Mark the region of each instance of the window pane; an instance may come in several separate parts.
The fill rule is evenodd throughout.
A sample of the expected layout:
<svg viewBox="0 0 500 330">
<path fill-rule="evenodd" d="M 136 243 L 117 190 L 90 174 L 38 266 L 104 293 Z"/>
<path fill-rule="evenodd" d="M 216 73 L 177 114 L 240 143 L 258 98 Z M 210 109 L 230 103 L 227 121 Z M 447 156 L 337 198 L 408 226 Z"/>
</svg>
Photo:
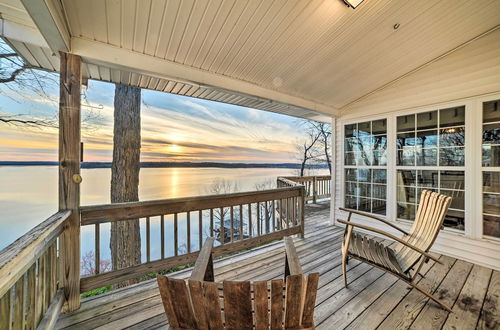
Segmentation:
<svg viewBox="0 0 500 330">
<path fill-rule="evenodd" d="M 347 152 L 351 152 L 355 149 L 353 147 L 354 141 L 353 143 L 353 138 L 346 138 L 344 141 L 344 151 Z"/>
<path fill-rule="evenodd" d="M 351 182 L 347 181 L 345 187 L 345 191 L 346 195 L 350 195 L 355 196 L 357 192 L 357 184 L 353 182 Z"/>
<path fill-rule="evenodd" d="M 495 167 L 500 166 L 500 145 L 496 146 L 487 145 L 483 145 L 483 156 L 482 158 L 484 167 Z"/>
<path fill-rule="evenodd" d="M 438 140 L 437 134 L 437 130 L 428 130 L 426 131 L 418 131 L 417 133 L 417 137 L 415 141 L 415 145 L 425 147 L 436 147 L 437 145 L 437 138 Z"/>
<path fill-rule="evenodd" d="M 440 155 L 439 156 L 439 165 L 442 166 L 464 166 L 465 162 L 465 158 L 464 149 L 463 147 L 456 147 L 452 148 L 440 148 L 439 151 Z"/>
<path fill-rule="evenodd" d="M 456 229 L 460 230 L 464 230 L 465 228 L 464 223 L 465 215 L 464 211 L 452 210 L 450 209 L 445 216 L 444 221 L 444 226 L 447 227 Z"/>
<path fill-rule="evenodd" d="M 417 114 L 417 129 L 422 129 L 437 128 L 437 124 L 438 120 L 437 111 L 433 111 L 429 112 L 421 113 Z"/>
<path fill-rule="evenodd" d="M 498 194 L 493 194 L 483 193 L 483 213 L 489 214 L 492 215 L 500 215 L 500 195 Z"/>
<path fill-rule="evenodd" d="M 387 137 L 384 135 L 380 135 L 382 136 L 377 136 L 373 137 L 373 149 L 376 150 L 386 150 L 387 148 Z"/>
<path fill-rule="evenodd" d="M 356 198 L 357 197 L 350 196 L 346 196 L 345 201 L 345 206 L 346 208 L 357 209 Z"/>
<path fill-rule="evenodd" d="M 436 170 L 420 170 L 418 171 L 417 172 L 417 183 L 419 187 L 433 188 L 437 188 L 438 186 L 438 171 Z"/>
<path fill-rule="evenodd" d="M 367 183 L 371 182 L 371 170 L 369 169 L 358 169 L 357 172 L 357 180 L 360 182 L 367 182 Z"/>
<path fill-rule="evenodd" d="M 360 183 L 358 184 L 359 190 L 359 196 L 366 197 L 371 197 L 371 184 L 367 183 Z"/>
<path fill-rule="evenodd" d="M 373 191 L 372 192 L 372 196 L 373 198 L 382 199 L 386 200 L 386 185 L 380 184 L 374 184 L 372 187 Z"/>
<path fill-rule="evenodd" d="M 372 200 L 372 213 L 383 215 L 386 215 L 386 201 L 380 200 Z"/>
<path fill-rule="evenodd" d="M 491 124 L 483 125 L 483 144 L 500 144 L 500 123 L 495 123 Z"/>
<path fill-rule="evenodd" d="M 401 116 L 397 117 L 397 131 L 399 132 L 410 131 L 415 130 L 415 115 L 404 115 L 406 116 Z"/>
<path fill-rule="evenodd" d="M 345 165 L 355 165 L 355 156 L 353 152 L 345 152 Z"/>
<path fill-rule="evenodd" d="M 356 165 L 363 166 L 368 166 L 372 164 L 372 154 L 371 150 L 361 150 L 363 151 L 355 152 L 356 164 Z"/>
<path fill-rule="evenodd" d="M 415 204 L 416 202 L 416 188 L 414 187 L 410 187 L 398 186 L 397 193 L 397 199 L 398 203 L 411 203 Z"/>
<path fill-rule="evenodd" d="M 500 237 L 500 217 L 485 215 L 483 217 L 483 234 L 486 235 L 496 237 Z"/>
<path fill-rule="evenodd" d="M 436 166 L 437 164 L 437 150 L 436 148 L 426 149 L 417 148 L 416 157 L 416 165 L 419 166 Z"/>
<path fill-rule="evenodd" d="M 358 210 L 364 211 L 367 212 L 371 212 L 371 199 L 367 198 L 358 198 Z"/>
<path fill-rule="evenodd" d="M 484 102 L 483 105 L 483 122 L 488 123 L 486 122 L 491 122 L 500 121 L 500 113 L 499 104 L 500 100 L 493 100 L 495 101 Z"/>
<path fill-rule="evenodd" d="M 385 168 L 384 170 L 377 169 L 373 169 L 372 171 L 373 177 L 373 182 L 376 183 L 384 183 L 384 185 L 387 181 L 386 172 Z"/>
<path fill-rule="evenodd" d="M 355 137 L 356 125 L 357 124 L 352 124 L 350 125 L 345 125 L 345 136 L 346 138 Z"/>
<path fill-rule="evenodd" d="M 346 181 L 357 181 L 357 169 L 346 169 L 345 171 L 345 175 Z"/>
<path fill-rule="evenodd" d="M 441 188 L 450 189 L 457 189 L 464 190 L 465 186 L 464 182 L 465 172 L 463 171 L 441 171 L 440 174 L 440 186 Z"/>
<path fill-rule="evenodd" d="M 371 133 L 371 122 L 366 122 L 362 123 L 359 123 L 358 126 L 358 136 L 363 136 L 370 135 Z"/>
<path fill-rule="evenodd" d="M 397 134 L 397 141 L 396 141 L 398 150 L 399 149 L 401 149 L 407 146 L 415 146 L 416 142 L 415 135 L 414 131 L 410 133 L 401 133 Z"/>
<path fill-rule="evenodd" d="M 460 126 L 465 124 L 465 106 L 460 106 L 462 107 L 458 107 L 440 110 L 440 127 Z"/>
<path fill-rule="evenodd" d="M 458 128 L 451 128 L 440 130 L 440 138 L 439 142 L 441 147 L 452 146 L 464 146 L 465 144 L 465 128 L 461 127 L 456 127 Z"/>
<path fill-rule="evenodd" d="M 448 190 L 442 189 L 441 188 L 440 193 L 452 197 L 450 208 L 462 210 L 464 210 L 465 206 L 464 200 L 465 196 L 465 192 L 460 190 Z"/>
<path fill-rule="evenodd" d="M 483 172 L 483 191 L 485 192 L 500 193 L 500 172 Z"/>
<path fill-rule="evenodd" d="M 413 147 L 405 147 L 405 149 L 397 151 L 397 165 L 408 166 L 414 166 L 415 164 L 415 148 Z"/>
<path fill-rule="evenodd" d="M 382 134 L 386 134 L 387 130 L 387 123 L 386 119 L 382 119 L 382 120 L 373 121 L 372 124 L 372 134 L 375 135 Z"/>
<path fill-rule="evenodd" d="M 398 185 L 411 186 L 415 186 L 416 184 L 415 177 L 416 179 L 416 171 L 414 170 L 398 170 L 397 175 L 397 183 Z"/>
<path fill-rule="evenodd" d="M 400 204 L 398 203 L 397 217 L 401 219 L 412 220 L 414 220 L 415 216 L 415 205 L 413 204 Z"/>
</svg>

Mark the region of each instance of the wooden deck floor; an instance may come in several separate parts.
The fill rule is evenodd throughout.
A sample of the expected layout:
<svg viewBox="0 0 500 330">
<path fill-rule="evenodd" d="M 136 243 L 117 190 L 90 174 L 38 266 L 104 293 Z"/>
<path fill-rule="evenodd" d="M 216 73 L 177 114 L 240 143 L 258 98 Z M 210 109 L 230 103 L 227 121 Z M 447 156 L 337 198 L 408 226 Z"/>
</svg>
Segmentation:
<svg viewBox="0 0 500 330">
<path fill-rule="evenodd" d="M 343 284 L 340 265 L 340 247 L 343 230 L 328 224 L 329 207 L 321 206 L 308 206 L 306 220 L 306 236 L 304 240 L 296 239 L 295 241 L 300 260 L 305 272 L 321 272 L 315 315 L 317 329 L 483 329 L 500 329 L 500 272 L 445 256 L 440 256 L 444 266 L 430 262 L 422 270 L 425 276 L 418 284 L 436 294 L 453 309 L 453 313 L 448 313 L 421 294 L 394 277 L 379 270 L 354 260 L 349 261 L 348 279 L 350 284 L 346 290 Z M 78 311 L 60 316 L 57 328 L 99 329 L 143 329 L 168 328 L 155 281 L 148 281 L 126 288 L 83 300 L 81 307 Z M 215 262 L 216 280 L 266 280 L 282 277 L 284 270 L 284 249 L 281 241 Z M 189 270 L 172 274 L 180 278 L 189 276 Z"/>
</svg>

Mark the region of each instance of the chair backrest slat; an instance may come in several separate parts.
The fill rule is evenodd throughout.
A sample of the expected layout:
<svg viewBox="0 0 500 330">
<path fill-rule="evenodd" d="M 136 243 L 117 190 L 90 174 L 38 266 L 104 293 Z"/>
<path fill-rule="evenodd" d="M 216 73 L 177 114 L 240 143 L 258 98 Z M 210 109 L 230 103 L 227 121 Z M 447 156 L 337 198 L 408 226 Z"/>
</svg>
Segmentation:
<svg viewBox="0 0 500 330">
<path fill-rule="evenodd" d="M 234 329 L 251 330 L 253 327 L 252 308 L 250 286 L 250 282 L 244 281 L 246 282 L 223 281 L 225 324 L 227 329 Z"/>
<path fill-rule="evenodd" d="M 310 274 L 307 278 L 307 282 L 305 292 L 305 296 L 302 315 L 302 326 L 305 328 L 311 328 L 314 326 L 314 322 L 313 315 L 315 306 L 317 291 L 319 280 L 319 273 Z"/>
<path fill-rule="evenodd" d="M 267 281 L 253 282 L 254 301 L 255 329 L 258 330 L 263 330 L 268 329 L 269 321 L 269 317 L 268 310 L 269 306 Z"/>
<path fill-rule="evenodd" d="M 298 328 L 301 322 L 301 308 L 303 304 L 303 300 L 304 296 L 303 291 L 304 279 L 302 275 L 292 275 L 287 277 L 286 284 L 285 311 L 285 329 L 293 329 Z"/>
<path fill-rule="evenodd" d="M 283 317 L 283 280 L 275 280 L 271 281 L 271 313 L 270 320 L 271 330 L 275 330 L 282 329 Z"/>
<path fill-rule="evenodd" d="M 421 194 L 420 202 L 417 211 L 415 219 L 411 229 L 410 235 L 403 238 L 409 243 L 418 248 L 427 252 L 433 244 L 443 224 L 445 216 L 451 201 L 451 197 L 424 189 Z M 402 244 L 398 244 L 396 248 L 397 256 L 400 261 L 403 271 L 407 271 L 415 265 L 421 258 L 421 254 L 407 247 Z"/>
<path fill-rule="evenodd" d="M 196 318 L 197 327 L 202 330 L 209 330 L 209 325 L 206 313 L 206 309 L 204 305 L 204 297 L 203 293 L 202 282 L 193 280 L 189 280 L 188 283 L 190 295 L 194 313 Z"/>
<path fill-rule="evenodd" d="M 206 310 L 206 313 L 210 328 L 213 329 L 223 329 L 223 324 L 221 312 L 221 307 L 219 301 L 219 291 L 216 283 L 212 282 L 203 282 L 204 300 L 204 306 Z"/>
</svg>

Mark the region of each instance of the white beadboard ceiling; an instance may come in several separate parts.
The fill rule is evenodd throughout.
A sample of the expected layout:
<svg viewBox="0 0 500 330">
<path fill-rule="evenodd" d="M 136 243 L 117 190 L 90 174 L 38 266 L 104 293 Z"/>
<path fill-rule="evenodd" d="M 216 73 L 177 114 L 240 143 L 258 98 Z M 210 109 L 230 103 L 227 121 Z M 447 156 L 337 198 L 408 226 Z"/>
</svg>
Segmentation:
<svg viewBox="0 0 500 330">
<path fill-rule="evenodd" d="M 69 50 L 84 57 L 84 74 L 92 79 L 124 83 L 157 90 L 231 103 L 304 117 L 312 117 L 320 114 L 336 114 L 338 110 L 478 36 L 500 25 L 500 0 L 365 0 L 356 10 L 346 7 L 341 0 L 58 0 L 0 0 L 0 9 L 3 22 L 22 25 L 40 33 L 47 44 L 31 44 L 25 39 L 2 33 L 18 52 L 34 65 L 50 70 L 58 70 L 57 51 L 70 41 Z M 52 25 L 47 23 L 46 10 L 52 17 Z"/>
</svg>

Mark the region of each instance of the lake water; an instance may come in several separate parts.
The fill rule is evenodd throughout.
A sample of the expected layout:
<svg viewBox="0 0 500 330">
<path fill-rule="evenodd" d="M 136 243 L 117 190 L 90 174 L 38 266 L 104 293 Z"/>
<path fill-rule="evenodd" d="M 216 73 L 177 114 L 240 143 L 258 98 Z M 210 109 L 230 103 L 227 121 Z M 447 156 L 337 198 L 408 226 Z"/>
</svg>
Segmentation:
<svg viewBox="0 0 500 330">
<path fill-rule="evenodd" d="M 0 168 L 0 250 L 11 243 L 39 223 L 57 211 L 57 204 L 58 170 L 56 166 L 28 166 L 24 167 L 6 166 Z M 239 191 L 255 190 L 255 185 L 268 181 L 275 183 L 277 176 L 293 175 L 297 170 L 291 169 L 261 168 L 241 168 L 237 169 L 215 168 L 143 168 L 140 172 L 140 181 L 139 194 L 140 200 L 150 200 L 211 194 L 208 190 L 214 181 L 223 179 L 237 184 Z M 81 185 L 81 205 L 101 204 L 110 202 L 109 194 L 111 175 L 111 169 L 82 169 L 82 175 L 83 181 Z M 93 226 L 87 226 L 82 229 L 82 255 L 93 248 Z M 109 239 L 106 235 L 108 225 L 101 225 L 101 242 L 103 258 L 109 257 Z M 152 231 L 158 233 L 157 229 L 158 223 L 152 220 Z M 158 255 L 160 248 L 152 248 L 152 255 Z M 185 230 L 180 217 L 179 231 Z M 193 238 L 198 236 L 195 227 L 192 232 Z M 170 221 L 166 218 L 166 226 L 170 228 Z M 167 247 L 167 253 L 172 253 L 172 248 Z M 169 231 L 167 227 L 167 240 Z"/>
</svg>

